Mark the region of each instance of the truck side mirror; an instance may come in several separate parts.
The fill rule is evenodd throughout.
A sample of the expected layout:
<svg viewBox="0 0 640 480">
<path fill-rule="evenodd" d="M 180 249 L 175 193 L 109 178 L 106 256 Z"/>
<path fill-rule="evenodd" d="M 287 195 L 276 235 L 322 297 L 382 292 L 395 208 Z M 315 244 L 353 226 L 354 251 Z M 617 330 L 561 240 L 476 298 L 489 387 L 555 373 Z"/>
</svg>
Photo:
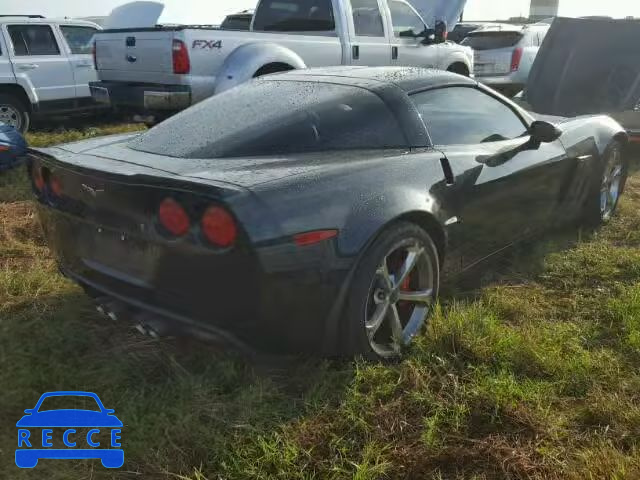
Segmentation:
<svg viewBox="0 0 640 480">
<path fill-rule="evenodd" d="M 447 40 L 448 32 L 448 27 L 446 21 L 442 20 L 437 20 L 435 24 L 434 35 L 435 43 L 443 43 Z"/>
</svg>

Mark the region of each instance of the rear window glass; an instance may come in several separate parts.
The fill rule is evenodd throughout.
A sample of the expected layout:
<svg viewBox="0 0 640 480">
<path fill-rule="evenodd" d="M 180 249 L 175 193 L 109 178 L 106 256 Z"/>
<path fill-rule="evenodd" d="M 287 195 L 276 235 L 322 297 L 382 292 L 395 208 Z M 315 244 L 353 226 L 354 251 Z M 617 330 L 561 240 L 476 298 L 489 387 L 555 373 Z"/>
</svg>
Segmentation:
<svg viewBox="0 0 640 480">
<path fill-rule="evenodd" d="M 221 29 L 234 30 L 249 30 L 251 25 L 252 17 L 251 15 L 240 15 L 236 16 L 230 16 L 225 19 L 221 25 Z"/>
<path fill-rule="evenodd" d="M 475 50 L 486 50 L 508 48 L 517 45 L 524 36 L 518 32 L 475 32 L 466 37 L 461 44 L 471 47 Z"/>
<path fill-rule="evenodd" d="M 394 116 L 378 96 L 364 89 L 348 86 L 309 82 L 257 80 L 213 97 L 169 119 L 131 142 L 129 146 L 135 150 L 181 158 L 208 158 L 269 155 L 336 150 L 406 147 L 406 140 Z"/>
<path fill-rule="evenodd" d="M 261 31 L 335 31 L 335 24 L 331 0 L 262 0 L 256 13 L 254 24 L 254 30 Z"/>
<path fill-rule="evenodd" d="M 92 44 L 93 38 L 97 30 L 91 27 L 62 25 L 64 26 L 60 26 L 62 32 L 71 50 L 72 54 L 91 54 L 92 50 Z"/>
</svg>

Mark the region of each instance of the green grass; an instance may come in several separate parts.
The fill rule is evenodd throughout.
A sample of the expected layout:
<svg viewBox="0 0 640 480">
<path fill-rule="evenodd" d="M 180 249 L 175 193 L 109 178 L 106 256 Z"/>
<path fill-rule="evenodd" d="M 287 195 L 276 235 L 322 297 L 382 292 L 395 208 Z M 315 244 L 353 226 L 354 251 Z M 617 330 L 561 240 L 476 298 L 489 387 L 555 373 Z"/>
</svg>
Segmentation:
<svg viewBox="0 0 640 480">
<path fill-rule="evenodd" d="M 562 232 L 509 255 L 463 293 L 448 294 L 405 361 L 392 365 L 297 360 L 280 366 L 254 365 L 198 342 L 150 341 L 126 327 L 99 319 L 79 289 L 59 276 L 38 229 L 31 202 L 24 201 L 22 180 L 15 174 L 0 185 L 0 323 L 0 417 L 5 428 L 0 431 L 0 471 L 8 478 L 149 478 L 194 480 L 241 479 L 507 479 L 634 480 L 640 477 L 640 177 L 631 179 L 619 216 L 593 236 L 574 231 Z M 19 471 L 12 463 L 16 441 L 15 420 L 46 391 L 63 389 L 94 390 L 124 422 L 125 469 L 115 472 L 102 469 L 98 462 L 42 461 L 35 471 Z"/>
</svg>

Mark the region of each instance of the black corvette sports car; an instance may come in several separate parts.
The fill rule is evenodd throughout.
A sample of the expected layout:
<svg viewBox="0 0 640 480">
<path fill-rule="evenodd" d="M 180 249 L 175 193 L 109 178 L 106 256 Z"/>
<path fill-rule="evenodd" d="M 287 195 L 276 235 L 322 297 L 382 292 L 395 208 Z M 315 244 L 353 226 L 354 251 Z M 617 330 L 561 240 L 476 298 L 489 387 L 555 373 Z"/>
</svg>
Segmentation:
<svg viewBox="0 0 640 480">
<path fill-rule="evenodd" d="M 298 351 L 383 358 L 397 357 L 424 325 L 444 277 L 451 276 L 540 231 L 580 219 L 596 223 L 610 219 L 626 184 L 627 164 L 623 154 L 628 138 L 621 126 L 607 116 L 585 117 L 553 124 L 535 118 L 500 95 L 463 76 L 421 69 L 343 67 L 271 75 L 211 98 L 141 134 L 106 137 L 31 152 L 30 173 L 45 234 L 63 273 L 84 288 L 110 317 L 129 317 L 142 329 L 162 334 L 180 331 L 214 336 L 237 345 L 267 346 Z"/>
</svg>

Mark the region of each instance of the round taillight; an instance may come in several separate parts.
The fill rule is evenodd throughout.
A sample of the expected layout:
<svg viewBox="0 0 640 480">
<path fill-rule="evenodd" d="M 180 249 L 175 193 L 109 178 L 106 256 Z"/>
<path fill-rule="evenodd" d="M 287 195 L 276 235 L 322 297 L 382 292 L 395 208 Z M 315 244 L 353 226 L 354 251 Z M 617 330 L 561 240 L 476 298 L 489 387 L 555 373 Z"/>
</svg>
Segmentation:
<svg viewBox="0 0 640 480">
<path fill-rule="evenodd" d="M 176 201 L 170 198 L 168 198 L 162 202 L 159 208 L 159 222 L 166 231 L 175 236 L 183 236 L 189 231 L 190 225 L 190 219 L 185 209 Z"/>
<path fill-rule="evenodd" d="M 42 168 L 38 165 L 34 165 L 32 172 L 32 176 L 34 185 L 37 190 L 41 192 L 44 188 L 45 186 L 45 182 L 43 173 Z"/>
<path fill-rule="evenodd" d="M 51 175 L 49 182 L 49 186 L 52 194 L 57 197 L 61 197 L 63 192 L 63 187 L 62 182 L 60 178 L 54 175 Z"/>
<path fill-rule="evenodd" d="M 202 232 L 206 240 L 213 245 L 223 248 L 231 247 L 236 241 L 238 232 L 236 224 L 230 213 L 221 207 L 214 206 L 207 209 L 203 215 L 201 224 Z"/>
</svg>

